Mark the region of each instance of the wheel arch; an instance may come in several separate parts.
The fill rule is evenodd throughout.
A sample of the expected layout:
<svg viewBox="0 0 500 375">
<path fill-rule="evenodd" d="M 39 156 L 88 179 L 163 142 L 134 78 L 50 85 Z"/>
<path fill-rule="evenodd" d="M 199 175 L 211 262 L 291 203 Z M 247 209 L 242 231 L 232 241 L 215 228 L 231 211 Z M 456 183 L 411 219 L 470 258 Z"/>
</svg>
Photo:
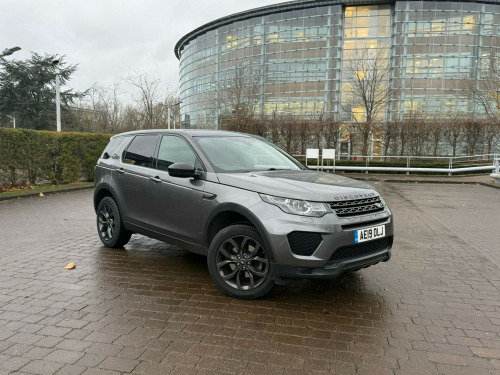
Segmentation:
<svg viewBox="0 0 500 375">
<path fill-rule="evenodd" d="M 207 250 L 216 234 L 222 229 L 231 225 L 242 224 L 250 225 L 258 231 L 264 242 L 264 246 L 268 251 L 268 255 L 274 263 L 274 252 L 264 227 L 258 218 L 246 208 L 236 204 L 230 203 L 219 206 L 209 217 L 205 226 L 204 235 L 204 245 Z"/>
<path fill-rule="evenodd" d="M 111 186 L 107 184 L 102 184 L 95 190 L 94 195 L 94 209 L 97 213 L 97 209 L 101 200 L 105 197 L 109 197 L 113 198 L 118 207 L 118 202 L 116 196 L 116 194 Z"/>
</svg>

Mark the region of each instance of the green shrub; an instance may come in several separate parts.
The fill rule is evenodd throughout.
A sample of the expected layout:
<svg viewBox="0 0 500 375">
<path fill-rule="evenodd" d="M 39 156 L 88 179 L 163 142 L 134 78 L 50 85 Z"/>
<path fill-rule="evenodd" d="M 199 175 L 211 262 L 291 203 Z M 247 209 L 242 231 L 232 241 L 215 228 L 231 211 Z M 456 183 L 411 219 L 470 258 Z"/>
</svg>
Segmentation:
<svg viewBox="0 0 500 375">
<path fill-rule="evenodd" d="M 26 183 L 35 184 L 39 182 L 50 182 L 54 184 L 59 184 L 72 182 L 82 179 L 93 181 L 95 164 L 108 142 L 111 135 L 91 133 L 62 133 L 21 129 L 12 129 L 0 128 L 0 185 L 6 184 L 15 185 Z"/>
</svg>

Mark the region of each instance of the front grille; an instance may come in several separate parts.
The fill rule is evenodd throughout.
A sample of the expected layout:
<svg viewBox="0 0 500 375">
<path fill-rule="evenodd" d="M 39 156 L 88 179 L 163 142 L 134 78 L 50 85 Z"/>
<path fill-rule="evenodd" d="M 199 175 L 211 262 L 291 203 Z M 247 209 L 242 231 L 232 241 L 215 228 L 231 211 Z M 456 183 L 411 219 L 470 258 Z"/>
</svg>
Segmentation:
<svg viewBox="0 0 500 375">
<path fill-rule="evenodd" d="M 318 247 L 322 241 L 321 235 L 317 233 L 307 232 L 302 232 L 296 231 L 291 233 L 287 235 L 288 240 L 292 253 L 297 255 L 308 256 L 312 255 Z"/>
<path fill-rule="evenodd" d="M 332 256 L 327 263 L 336 263 L 344 261 L 363 257 L 368 256 L 374 254 L 391 247 L 393 242 L 393 236 L 389 236 L 381 239 L 361 243 L 339 248 Z"/>
<path fill-rule="evenodd" d="M 338 217 L 346 217 L 362 215 L 369 214 L 382 211 L 384 210 L 384 203 L 382 202 L 380 197 L 372 197 L 368 198 L 331 202 L 329 204 L 331 209 L 335 212 Z"/>
</svg>

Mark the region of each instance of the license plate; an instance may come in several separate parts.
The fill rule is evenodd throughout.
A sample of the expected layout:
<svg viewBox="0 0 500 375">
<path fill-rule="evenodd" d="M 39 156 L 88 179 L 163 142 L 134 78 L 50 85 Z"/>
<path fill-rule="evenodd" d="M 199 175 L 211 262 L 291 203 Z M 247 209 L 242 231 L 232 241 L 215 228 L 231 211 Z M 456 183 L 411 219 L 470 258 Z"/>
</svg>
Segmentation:
<svg viewBox="0 0 500 375">
<path fill-rule="evenodd" d="M 354 239 L 355 243 L 359 243 L 376 239 L 381 238 L 385 236 L 385 225 L 379 225 L 381 226 L 377 226 L 369 228 L 358 230 L 355 231 L 354 235 Z"/>
</svg>

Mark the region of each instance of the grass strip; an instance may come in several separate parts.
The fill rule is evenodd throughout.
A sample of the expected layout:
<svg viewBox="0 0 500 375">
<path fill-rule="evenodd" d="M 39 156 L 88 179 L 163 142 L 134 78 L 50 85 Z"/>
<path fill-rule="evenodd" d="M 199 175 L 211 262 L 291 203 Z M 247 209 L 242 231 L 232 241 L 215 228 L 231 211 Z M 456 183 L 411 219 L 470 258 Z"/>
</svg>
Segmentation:
<svg viewBox="0 0 500 375">
<path fill-rule="evenodd" d="M 92 187 L 94 183 L 92 182 L 74 182 L 74 183 L 54 185 L 50 184 L 42 184 L 30 187 L 22 188 L 22 189 L 3 192 L 0 193 L 0 200 L 3 200 L 7 198 L 17 197 L 29 195 L 38 195 L 41 193 L 43 194 L 53 192 L 64 191 L 89 187 Z"/>
</svg>

